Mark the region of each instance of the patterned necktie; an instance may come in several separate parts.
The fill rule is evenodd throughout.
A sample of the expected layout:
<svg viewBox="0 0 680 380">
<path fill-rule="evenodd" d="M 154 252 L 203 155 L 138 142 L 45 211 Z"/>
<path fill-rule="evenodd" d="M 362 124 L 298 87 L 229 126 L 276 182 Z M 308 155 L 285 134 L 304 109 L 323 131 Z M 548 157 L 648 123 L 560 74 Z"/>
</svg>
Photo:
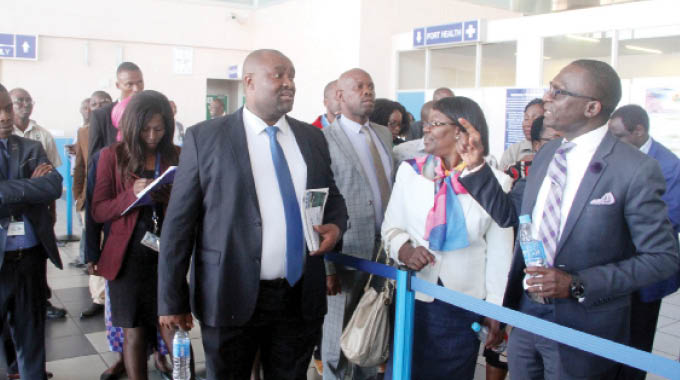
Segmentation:
<svg viewBox="0 0 680 380">
<path fill-rule="evenodd" d="M 380 155 L 370 132 L 366 126 L 361 126 L 361 132 L 364 137 L 369 148 L 373 163 L 381 199 L 382 211 L 384 212 L 387 206 L 389 200 L 390 190 L 389 183 L 387 179 L 386 172 Z"/>
<path fill-rule="evenodd" d="M 302 277 L 304 249 L 303 244 L 304 239 L 302 221 L 299 205 L 288 164 L 281 146 L 277 140 L 276 136 L 280 129 L 276 126 L 268 126 L 265 130 L 269 137 L 271 154 L 281 195 L 283 202 L 286 225 L 286 278 L 291 287 Z"/>
<path fill-rule="evenodd" d="M 550 189 L 544 206 L 542 222 L 539 229 L 539 237 L 543 242 L 547 258 L 547 263 L 549 267 L 553 266 L 560 229 L 562 215 L 561 210 L 564 188 L 566 184 L 567 168 L 566 155 L 576 144 L 569 142 L 564 142 L 557 150 L 548 168 L 547 175 L 550 181 Z"/>
<path fill-rule="evenodd" d="M 7 148 L 6 143 L 5 141 L 0 141 L 0 171 L 1 172 L 5 179 L 9 179 L 9 156 Z"/>
</svg>

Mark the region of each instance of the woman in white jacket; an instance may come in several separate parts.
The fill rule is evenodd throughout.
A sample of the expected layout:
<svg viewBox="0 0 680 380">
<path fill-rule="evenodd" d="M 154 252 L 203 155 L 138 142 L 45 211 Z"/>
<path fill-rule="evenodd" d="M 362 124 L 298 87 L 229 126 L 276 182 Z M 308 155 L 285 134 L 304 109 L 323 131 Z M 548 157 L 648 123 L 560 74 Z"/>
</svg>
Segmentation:
<svg viewBox="0 0 680 380">
<path fill-rule="evenodd" d="M 382 235 L 391 258 L 417 271 L 418 278 L 442 285 L 450 289 L 501 305 L 512 256 L 513 230 L 500 228 L 474 199 L 469 195 L 458 181 L 458 177 L 475 168 L 466 168 L 456 150 L 457 135 L 465 132 L 460 123 L 469 121 L 480 133 L 485 150 L 488 154 L 488 129 L 482 110 L 473 100 L 463 97 L 449 97 L 436 102 L 424 128 L 424 145 L 427 156 L 405 161 L 400 165 L 382 227 Z M 413 379 L 473 379 L 479 343 L 470 325 L 483 319 L 479 315 L 440 301 L 418 292 L 416 296 L 412 374 Z M 497 322 L 484 319 L 491 331 L 487 346 L 497 343 L 499 335 Z M 499 171 L 493 170 L 506 192 L 511 188 L 511 178 Z"/>
</svg>

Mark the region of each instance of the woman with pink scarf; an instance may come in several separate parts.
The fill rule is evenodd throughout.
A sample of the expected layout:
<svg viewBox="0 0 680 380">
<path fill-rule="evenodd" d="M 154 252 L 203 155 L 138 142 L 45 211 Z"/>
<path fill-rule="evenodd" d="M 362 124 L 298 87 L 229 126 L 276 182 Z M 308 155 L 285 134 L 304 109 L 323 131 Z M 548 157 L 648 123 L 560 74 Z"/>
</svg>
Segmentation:
<svg viewBox="0 0 680 380">
<path fill-rule="evenodd" d="M 436 102 L 423 128 L 426 156 L 404 161 L 399 168 L 382 227 L 382 235 L 387 250 L 392 258 L 418 272 L 417 277 L 459 292 L 500 305 L 502 301 L 512 256 L 513 230 L 500 228 L 474 199 L 466 191 L 458 181 L 458 177 L 475 168 L 467 168 L 455 149 L 459 133 L 464 133 L 459 120 L 464 119 L 472 123 L 481 134 L 484 147 L 488 155 L 488 129 L 482 110 L 473 100 L 463 97 L 448 97 Z M 412 373 L 413 379 L 473 379 L 480 343 L 471 327 L 473 322 L 484 322 L 492 331 L 489 341 L 483 343 L 488 346 L 497 345 L 498 323 L 485 320 L 479 315 L 443 302 L 421 293 L 416 293 Z M 494 169 L 496 176 L 506 191 L 510 190 L 511 178 Z"/>
</svg>

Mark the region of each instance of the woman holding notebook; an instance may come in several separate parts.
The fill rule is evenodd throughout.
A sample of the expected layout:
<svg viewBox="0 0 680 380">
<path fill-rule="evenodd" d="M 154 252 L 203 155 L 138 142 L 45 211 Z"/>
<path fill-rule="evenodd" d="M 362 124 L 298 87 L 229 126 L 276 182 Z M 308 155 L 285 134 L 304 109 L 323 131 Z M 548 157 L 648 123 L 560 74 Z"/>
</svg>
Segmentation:
<svg viewBox="0 0 680 380">
<path fill-rule="evenodd" d="M 127 375 L 132 379 L 147 379 L 147 346 L 156 344 L 156 331 L 159 331 L 170 348 L 174 331 L 158 326 L 157 309 L 157 279 L 158 245 L 164 213 L 170 194 L 170 188 L 168 184 L 151 192 L 151 202 L 143 202 L 126 211 L 137 199 L 140 193 L 170 166 L 177 165 L 179 148 L 173 146 L 174 119 L 170 104 L 164 95 L 155 91 L 143 91 L 133 97 L 125 109 L 120 126 L 122 140 L 102 149 L 97 170 L 97 178 L 92 203 L 92 216 L 98 223 L 109 223 L 110 230 L 97 266 L 97 273 L 108 280 L 113 325 L 124 328 L 124 359 Z"/>
</svg>

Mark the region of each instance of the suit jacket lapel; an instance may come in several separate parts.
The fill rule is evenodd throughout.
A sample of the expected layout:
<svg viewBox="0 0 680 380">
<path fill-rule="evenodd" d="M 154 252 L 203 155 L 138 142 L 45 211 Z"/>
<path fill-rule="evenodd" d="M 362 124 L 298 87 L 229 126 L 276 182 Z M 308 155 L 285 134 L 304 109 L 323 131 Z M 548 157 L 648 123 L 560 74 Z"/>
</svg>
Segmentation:
<svg viewBox="0 0 680 380">
<path fill-rule="evenodd" d="M 221 135 L 227 139 L 221 144 L 231 146 L 233 157 L 237 164 L 240 174 L 239 178 L 243 180 L 246 192 L 251 195 L 251 199 L 256 210 L 260 213 L 250 159 L 247 140 L 245 132 L 245 126 L 243 120 L 243 110 L 241 109 L 228 117 L 226 125 L 224 127 L 227 132 Z"/>
<path fill-rule="evenodd" d="M 337 118 L 333 123 L 326 127 L 328 130 L 328 135 L 335 139 L 339 147 L 349 159 L 349 163 L 354 166 L 357 171 L 363 176 L 366 183 L 369 183 L 368 179 L 360 160 L 354 148 L 349 139 L 340 125 Z"/>
<path fill-rule="evenodd" d="M 551 142 L 545 145 L 541 150 L 545 150 L 542 155 L 542 160 L 533 160 L 524 191 L 522 201 L 521 214 L 527 214 L 531 215 L 535 205 L 538 193 L 546 175 L 547 170 L 557 148 L 561 145 L 562 139 L 558 140 L 560 141 Z"/>
<path fill-rule="evenodd" d="M 556 258 L 559 254 L 561 249 L 565 242 L 569 237 L 580 215 L 587 203 L 591 198 L 593 190 L 606 168 L 607 164 L 605 157 L 610 154 L 617 139 L 607 131 L 605 136 L 595 152 L 582 179 L 573 202 L 570 209 L 564 229 L 560 237 L 556 250 Z"/>
<path fill-rule="evenodd" d="M 286 119 L 295 137 L 298 146 L 300 150 L 304 160 L 307 167 L 307 181 L 306 188 L 310 189 L 310 177 L 309 173 L 314 172 L 309 169 L 314 163 L 314 156 L 308 139 L 303 137 L 304 133 L 305 133 L 304 129 L 305 127 L 301 125 L 295 120 L 287 116 L 286 115 Z"/>
</svg>

